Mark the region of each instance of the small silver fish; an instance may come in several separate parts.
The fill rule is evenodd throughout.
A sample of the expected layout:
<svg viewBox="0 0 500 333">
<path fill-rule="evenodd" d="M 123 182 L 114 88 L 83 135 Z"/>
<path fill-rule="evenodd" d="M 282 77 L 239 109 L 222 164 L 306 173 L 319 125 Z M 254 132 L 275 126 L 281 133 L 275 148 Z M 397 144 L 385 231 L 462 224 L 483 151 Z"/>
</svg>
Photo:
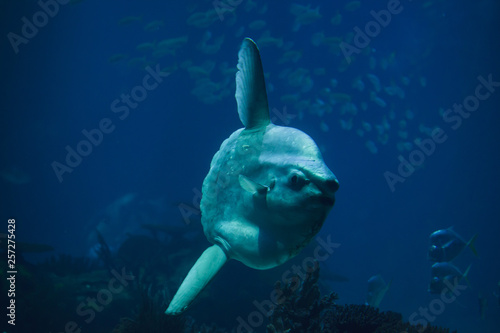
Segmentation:
<svg viewBox="0 0 500 333">
<path fill-rule="evenodd" d="M 150 32 L 156 31 L 160 29 L 164 24 L 165 23 L 161 20 L 155 20 L 148 23 L 148 24 L 144 26 L 144 30 Z"/>
<path fill-rule="evenodd" d="M 464 273 L 463 273 L 455 266 L 453 264 L 446 262 L 437 262 L 432 265 L 431 270 L 431 281 L 429 285 L 428 292 L 432 294 L 437 294 L 441 293 L 444 289 L 449 287 L 449 285 L 455 285 L 455 278 L 459 282 L 464 278 L 469 285 L 469 282 L 467 276 L 471 268 L 470 264 Z"/>
<path fill-rule="evenodd" d="M 476 256 L 478 255 L 474 245 L 477 238 L 477 234 L 475 235 L 467 242 L 450 227 L 449 229 L 438 230 L 432 233 L 429 238 L 431 245 L 429 249 L 428 256 L 429 260 L 436 262 L 443 262 L 450 261 L 463 251 L 464 248 L 469 247 Z"/>
<path fill-rule="evenodd" d="M 388 291 L 392 283 L 392 279 L 387 285 L 380 274 L 372 277 L 368 281 L 368 290 L 367 299 L 365 304 L 378 308 L 387 291 Z"/>
</svg>

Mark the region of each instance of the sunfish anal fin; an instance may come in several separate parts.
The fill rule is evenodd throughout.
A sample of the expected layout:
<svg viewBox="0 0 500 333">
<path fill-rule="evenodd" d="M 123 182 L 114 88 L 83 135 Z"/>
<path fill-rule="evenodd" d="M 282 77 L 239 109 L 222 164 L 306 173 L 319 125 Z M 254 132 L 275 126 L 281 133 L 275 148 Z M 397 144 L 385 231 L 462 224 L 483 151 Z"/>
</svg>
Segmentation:
<svg viewBox="0 0 500 333">
<path fill-rule="evenodd" d="M 212 279 L 228 259 L 221 247 L 217 245 L 213 245 L 204 251 L 203 253 L 191 269 L 176 293 L 165 312 L 168 315 L 177 315 L 183 312 L 196 297 Z"/>
<path fill-rule="evenodd" d="M 238 70 L 236 74 L 236 91 L 235 95 L 237 103 L 239 117 L 246 129 L 255 129 L 267 126 L 270 122 L 269 110 L 263 69 L 258 48 L 252 39 L 246 38 L 243 42 L 238 55 L 238 62 L 237 66 Z"/>
</svg>

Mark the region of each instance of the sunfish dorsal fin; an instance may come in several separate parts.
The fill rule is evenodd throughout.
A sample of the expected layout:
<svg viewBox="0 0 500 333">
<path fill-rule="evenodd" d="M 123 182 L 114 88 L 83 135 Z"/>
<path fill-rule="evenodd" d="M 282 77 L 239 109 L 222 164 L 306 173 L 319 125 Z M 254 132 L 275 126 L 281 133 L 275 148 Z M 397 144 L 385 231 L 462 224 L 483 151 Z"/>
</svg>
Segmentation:
<svg viewBox="0 0 500 333">
<path fill-rule="evenodd" d="M 270 122 L 269 111 L 263 69 L 258 48 L 252 39 L 246 38 L 243 42 L 238 55 L 238 71 L 236 74 L 236 91 L 235 95 L 237 103 L 239 117 L 246 129 L 253 129 L 267 126 Z"/>
</svg>

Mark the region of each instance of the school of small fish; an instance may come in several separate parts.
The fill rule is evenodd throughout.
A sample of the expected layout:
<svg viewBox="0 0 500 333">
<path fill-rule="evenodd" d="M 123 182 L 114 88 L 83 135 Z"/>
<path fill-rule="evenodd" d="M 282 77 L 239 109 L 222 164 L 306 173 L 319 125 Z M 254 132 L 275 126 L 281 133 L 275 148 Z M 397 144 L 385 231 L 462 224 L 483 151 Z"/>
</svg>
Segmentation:
<svg viewBox="0 0 500 333">
<path fill-rule="evenodd" d="M 265 69 L 269 93 L 273 92 L 275 86 L 285 87 L 288 93 L 277 98 L 283 105 L 278 108 L 286 107 L 297 121 L 306 117 L 317 118 L 318 129 L 323 132 L 344 130 L 359 138 L 369 152 L 375 155 L 387 147 L 396 148 L 400 153 L 413 150 L 416 142 L 431 135 L 436 126 L 418 122 L 419 111 L 406 101 L 407 96 L 426 88 L 427 81 L 425 76 L 416 72 L 403 75 L 394 70 L 402 59 L 398 59 L 396 52 L 384 52 L 367 47 L 349 65 L 344 58 L 339 45 L 344 41 L 352 41 L 353 36 L 351 19 L 346 19 L 370 10 L 359 1 L 349 1 L 339 6 L 336 12 L 322 11 L 322 7 L 294 3 L 288 4 L 280 13 L 289 17 L 288 35 L 274 30 L 282 24 L 276 24 L 268 12 L 269 4 L 255 0 L 249 0 L 231 8 L 229 2 L 224 8 L 218 8 L 209 3 L 187 6 L 185 15 L 186 29 L 168 29 L 169 24 L 160 17 L 147 18 L 143 16 L 133 15 L 121 18 L 117 23 L 125 29 L 135 27 L 144 34 L 144 41 L 136 46 L 131 52 L 120 52 L 110 56 L 108 61 L 114 65 L 123 64 L 130 67 L 142 68 L 160 63 L 170 63 L 161 70 L 172 72 L 178 70 L 186 71 L 192 82 L 191 94 L 203 104 L 214 104 L 231 99 L 234 88 L 234 64 L 220 56 L 225 46 L 233 53 L 243 35 L 253 38 L 261 49 L 269 48 L 279 56 L 276 64 Z M 303 57 L 307 54 L 330 54 L 331 61 L 327 67 L 317 67 Z M 297 46 L 295 33 L 313 30 L 316 26 L 319 30 L 310 34 L 307 48 Z M 364 68 L 364 74 L 348 75 L 351 68 L 360 66 Z M 427 1 L 423 9 L 431 9 L 433 1 Z M 179 34 L 169 30 L 186 32 Z M 318 82 L 330 82 L 326 86 Z"/>
</svg>

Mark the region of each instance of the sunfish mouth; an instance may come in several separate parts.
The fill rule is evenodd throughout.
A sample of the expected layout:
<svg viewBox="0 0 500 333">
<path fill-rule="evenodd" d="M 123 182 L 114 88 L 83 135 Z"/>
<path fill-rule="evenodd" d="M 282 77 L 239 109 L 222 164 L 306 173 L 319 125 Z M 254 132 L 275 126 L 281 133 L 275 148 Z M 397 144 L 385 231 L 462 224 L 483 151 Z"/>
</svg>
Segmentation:
<svg viewBox="0 0 500 333">
<path fill-rule="evenodd" d="M 335 198 L 334 196 L 322 195 L 316 195 L 318 196 L 314 196 L 310 197 L 310 202 L 324 206 L 331 207 L 333 207 L 335 202 Z"/>
<path fill-rule="evenodd" d="M 335 201 L 335 197 L 321 196 L 319 200 L 321 203 L 327 206 L 334 206 Z"/>
<path fill-rule="evenodd" d="M 322 203 L 323 205 L 333 207 L 333 206 L 335 202 L 335 193 L 338 189 L 339 188 L 339 184 L 336 178 L 332 178 L 334 179 L 329 179 L 325 181 L 319 186 L 321 191 L 322 191 L 322 195 L 318 196 L 318 201 Z"/>
<path fill-rule="evenodd" d="M 319 202 L 326 206 L 333 206 L 335 203 L 335 197 L 331 197 L 324 195 L 323 195 L 319 197 Z"/>
</svg>

